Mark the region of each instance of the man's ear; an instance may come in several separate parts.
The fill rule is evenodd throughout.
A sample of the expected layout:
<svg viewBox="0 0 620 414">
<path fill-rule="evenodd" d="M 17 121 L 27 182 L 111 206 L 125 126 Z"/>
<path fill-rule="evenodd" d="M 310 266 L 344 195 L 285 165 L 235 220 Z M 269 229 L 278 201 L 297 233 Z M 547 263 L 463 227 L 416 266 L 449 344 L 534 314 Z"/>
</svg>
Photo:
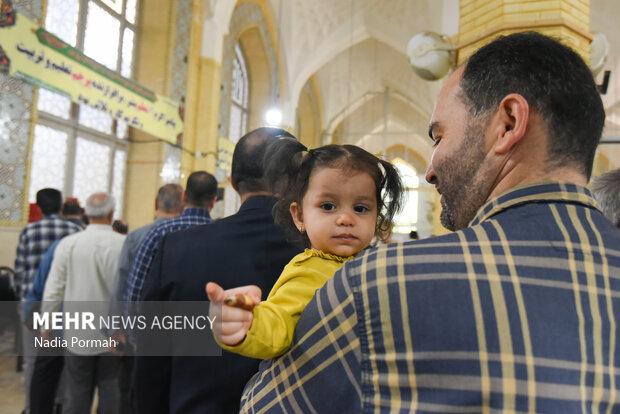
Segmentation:
<svg viewBox="0 0 620 414">
<path fill-rule="evenodd" d="M 303 218 L 303 213 L 301 207 L 297 202 L 293 202 L 290 206 L 290 212 L 296 227 L 301 233 L 302 229 L 305 229 Z"/>
<path fill-rule="evenodd" d="M 513 93 L 508 95 L 501 100 L 495 121 L 496 124 L 494 130 L 497 136 L 494 146 L 495 153 L 504 154 L 509 151 L 525 136 L 529 119 L 530 110 L 528 102 L 522 95 Z"/>
</svg>

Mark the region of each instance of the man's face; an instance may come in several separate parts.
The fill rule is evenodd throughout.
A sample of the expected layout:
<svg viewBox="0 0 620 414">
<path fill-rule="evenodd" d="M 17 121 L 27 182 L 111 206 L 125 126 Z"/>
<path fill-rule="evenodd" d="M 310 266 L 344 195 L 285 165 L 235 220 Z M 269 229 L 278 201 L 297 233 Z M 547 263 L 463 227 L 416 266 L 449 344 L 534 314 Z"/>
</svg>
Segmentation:
<svg viewBox="0 0 620 414">
<path fill-rule="evenodd" d="M 441 220 L 443 226 L 450 230 L 457 230 L 466 227 L 477 211 L 487 199 L 492 181 L 489 174 L 485 172 L 488 166 L 486 162 L 487 152 L 485 135 L 487 123 L 485 119 L 481 120 L 472 118 L 459 95 L 462 68 L 451 76 L 440 92 L 431 120 L 429 133 L 435 141 L 435 147 L 431 161 L 426 173 L 426 180 L 435 186 L 441 197 L 440 201 L 442 205 Z"/>
</svg>

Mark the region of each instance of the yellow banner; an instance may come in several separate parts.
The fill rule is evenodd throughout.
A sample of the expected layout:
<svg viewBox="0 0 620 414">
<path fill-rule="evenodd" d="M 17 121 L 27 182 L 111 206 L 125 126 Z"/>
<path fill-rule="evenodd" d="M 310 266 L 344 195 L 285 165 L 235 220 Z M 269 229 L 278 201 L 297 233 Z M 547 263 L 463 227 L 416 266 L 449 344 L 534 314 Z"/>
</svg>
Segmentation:
<svg viewBox="0 0 620 414">
<path fill-rule="evenodd" d="M 232 164 L 232 158 L 234 150 L 236 144 L 230 140 L 226 138 L 219 138 L 218 143 L 218 159 L 217 166 L 225 171 L 230 172 Z"/>
<path fill-rule="evenodd" d="M 113 117 L 124 121 L 132 126 L 175 144 L 179 135 L 183 132 L 183 123 L 177 103 L 150 90 L 89 58 L 79 51 L 40 27 L 35 23 L 18 13 L 7 23 L 5 19 L 0 26 L 0 71 L 21 79 L 36 86 L 42 87 L 67 96 L 74 102 L 100 110 Z"/>
</svg>

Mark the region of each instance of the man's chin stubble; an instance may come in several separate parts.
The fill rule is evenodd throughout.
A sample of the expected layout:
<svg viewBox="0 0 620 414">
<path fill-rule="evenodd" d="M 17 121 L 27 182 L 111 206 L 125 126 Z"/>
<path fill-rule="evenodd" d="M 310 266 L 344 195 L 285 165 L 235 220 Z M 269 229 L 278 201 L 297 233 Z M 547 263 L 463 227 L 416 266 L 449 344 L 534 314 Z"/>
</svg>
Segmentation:
<svg viewBox="0 0 620 414">
<path fill-rule="evenodd" d="M 442 206 L 442 210 L 440 216 L 440 222 L 447 230 L 454 231 L 456 230 L 455 218 L 452 210 L 445 202 Z"/>
</svg>

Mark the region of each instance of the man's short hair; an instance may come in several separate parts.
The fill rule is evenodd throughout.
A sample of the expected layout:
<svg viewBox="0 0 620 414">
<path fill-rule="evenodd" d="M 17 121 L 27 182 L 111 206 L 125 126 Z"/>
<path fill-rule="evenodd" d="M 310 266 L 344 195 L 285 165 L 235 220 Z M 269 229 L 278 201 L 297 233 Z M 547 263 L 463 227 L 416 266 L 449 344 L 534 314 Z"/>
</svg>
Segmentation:
<svg viewBox="0 0 620 414">
<path fill-rule="evenodd" d="M 217 182 L 214 176 L 205 171 L 192 172 L 187 181 L 186 190 L 186 202 L 189 204 L 202 207 L 207 208 L 217 194 Z"/>
<path fill-rule="evenodd" d="M 618 227 L 620 228 L 620 168 L 606 173 L 593 179 L 590 188 L 596 200 L 599 204 L 602 210 L 604 215 Z"/>
<path fill-rule="evenodd" d="M 62 195 L 60 191 L 56 189 L 50 188 L 45 188 L 38 191 L 36 195 L 36 203 L 44 216 L 61 213 L 60 212 L 62 204 Z"/>
<path fill-rule="evenodd" d="M 460 85 L 462 89 L 462 98 L 473 116 L 490 115 L 506 95 L 513 93 L 522 95 L 531 107 L 536 109 L 546 124 L 548 138 L 548 150 L 549 164 L 552 168 L 572 164 L 579 168 L 586 177 L 590 177 L 595 151 L 600 139 L 605 119 L 604 108 L 597 88 L 590 70 L 583 60 L 575 51 L 553 39 L 535 32 L 526 32 L 500 37 L 477 51 L 467 62 Z"/>
<path fill-rule="evenodd" d="M 161 186 L 156 197 L 157 209 L 166 213 L 180 213 L 183 209 L 183 188 L 180 184 L 171 183 Z"/>
<path fill-rule="evenodd" d="M 74 216 L 78 215 L 81 216 L 83 215 L 83 211 L 78 202 L 71 200 L 65 202 L 62 207 L 62 215 L 65 216 Z"/>
<path fill-rule="evenodd" d="M 89 196 L 86 201 L 85 209 L 85 213 L 88 217 L 97 219 L 98 218 L 106 218 L 109 214 L 113 212 L 115 205 L 114 197 L 107 193 L 94 193 Z"/>
<path fill-rule="evenodd" d="M 296 138 L 285 130 L 279 128 L 261 127 L 250 132 L 240 138 L 236 145 L 233 153 L 231 173 L 232 182 L 240 194 L 252 192 L 260 192 L 269 191 L 269 187 L 264 176 L 265 171 L 263 161 L 268 144 L 274 140 L 284 137 Z"/>
</svg>

